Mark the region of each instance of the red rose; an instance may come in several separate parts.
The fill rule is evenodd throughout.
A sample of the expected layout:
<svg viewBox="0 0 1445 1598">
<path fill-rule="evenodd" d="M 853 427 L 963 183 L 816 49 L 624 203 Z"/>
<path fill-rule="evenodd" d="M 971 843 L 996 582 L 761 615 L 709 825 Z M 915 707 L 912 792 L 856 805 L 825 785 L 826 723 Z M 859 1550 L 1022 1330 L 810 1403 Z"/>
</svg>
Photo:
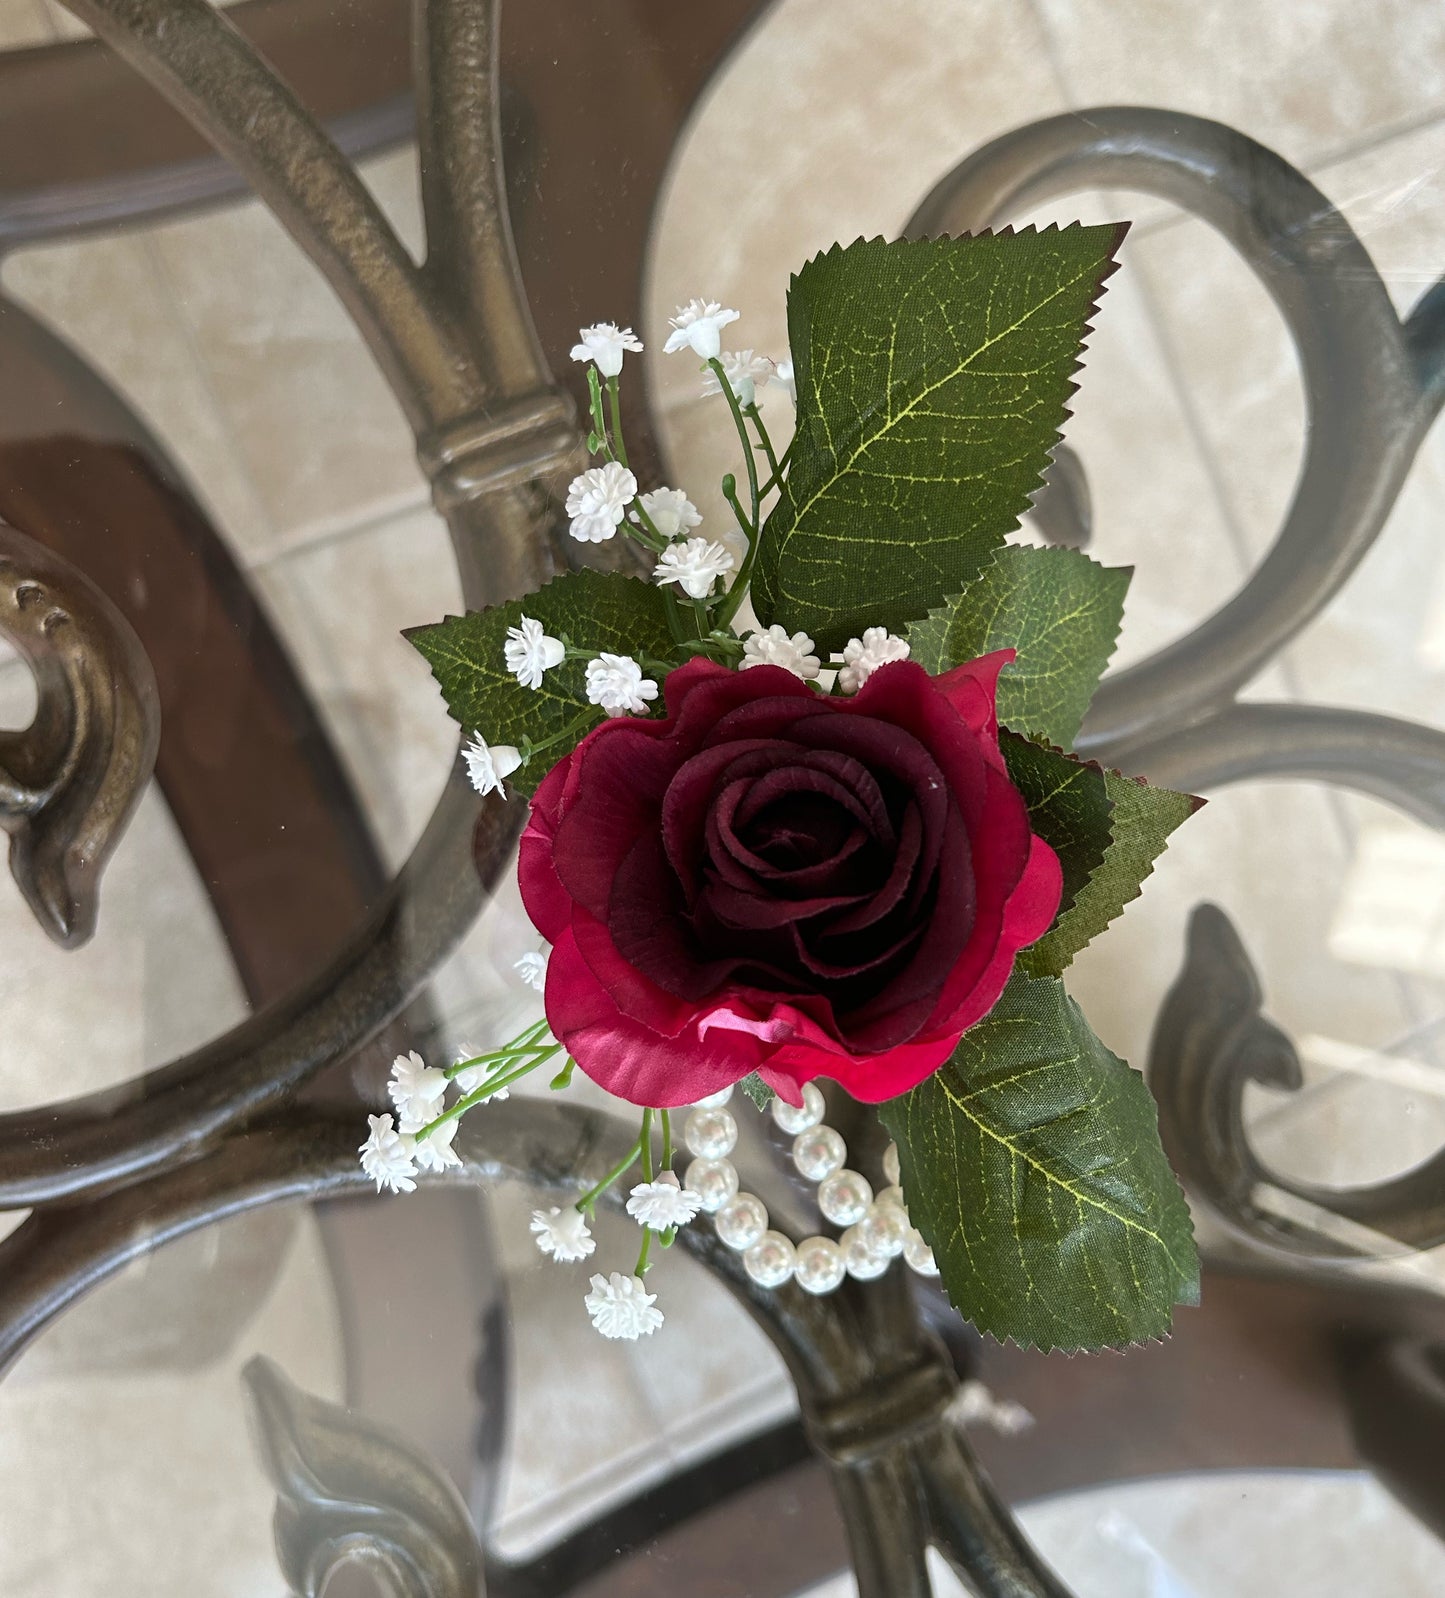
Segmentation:
<svg viewBox="0 0 1445 1598">
<path fill-rule="evenodd" d="M 862 1101 L 882 1102 L 912 1088 L 947 1058 L 963 1031 L 988 1013 L 1008 979 L 1017 951 L 1045 933 L 1058 909 L 1062 877 L 1055 853 L 1031 832 L 1025 803 L 1009 779 L 997 744 L 996 677 L 1013 652 L 1000 651 L 933 678 L 906 660 L 878 668 L 854 698 L 829 698 L 776 666 L 737 672 L 697 658 L 665 679 L 666 719 L 616 718 L 598 727 L 540 784 L 520 846 L 520 885 L 529 916 L 553 946 L 544 992 L 550 1026 L 588 1076 L 619 1097 L 656 1108 L 689 1104 L 755 1071 L 794 1103 L 804 1081 L 824 1074 Z"/>
</svg>

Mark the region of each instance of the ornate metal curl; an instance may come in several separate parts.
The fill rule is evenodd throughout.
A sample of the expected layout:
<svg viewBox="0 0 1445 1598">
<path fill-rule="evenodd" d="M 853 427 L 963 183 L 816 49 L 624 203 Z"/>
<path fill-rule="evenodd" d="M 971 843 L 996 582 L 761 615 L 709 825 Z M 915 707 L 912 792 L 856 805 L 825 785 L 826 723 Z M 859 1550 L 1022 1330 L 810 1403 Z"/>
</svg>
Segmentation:
<svg viewBox="0 0 1445 1598">
<path fill-rule="evenodd" d="M 1215 227 L 1253 270 L 1281 312 L 1300 356 L 1306 403 L 1305 457 L 1292 500 L 1275 543 L 1238 594 L 1185 636 L 1103 682 L 1078 743 L 1081 753 L 1153 773 L 1155 742 L 1167 741 L 1180 780 L 1190 772 L 1187 747 L 1194 728 L 1231 709 L 1235 696 L 1336 594 L 1375 541 L 1445 394 L 1445 284 L 1430 289 L 1402 325 L 1368 253 L 1331 202 L 1283 158 L 1238 131 L 1186 113 L 1133 107 L 1102 107 L 1037 121 L 987 144 L 940 181 L 914 214 L 905 231 L 915 237 L 992 225 L 1064 194 L 1117 186 L 1166 198 Z M 1357 722 L 1349 713 L 1317 711 L 1311 721 L 1294 723 L 1290 749 L 1303 774 L 1313 774 L 1309 745 L 1359 744 Z M 1371 729 L 1379 737 L 1404 725 L 1375 717 Z M 1328 766 L 1333 781 L 1358 772 L 1340 760 Z M 1295 775 L 1279 758 L 1267 774 Z M 1296 714 L 1297 706 L 1267 706 L 1269 712 Z"/>
<path fill-rule="evenodd" d="M 1400 1177 L 1363 1187 L 1340 1189 L 1296 1182 L 1266 1168 L 1251 1149 L 1243 1117 L 1244 1089 L 1250 1081 L 1295 1091 L 1303 1084 L 1298 1057 L 1288 1038 L 1262 1014 L 1263 994 L 1257 974 L 1231 921 L 1216 907 L 1204 903 L 1191 917 L 1185 962 L 1160 1011 L 1151 1041 L 1148 1074 L 1159 1106 L 1161 1130 L 1170 1154 L 1186 1185 L 1244 1240 L 1294 1255 L 1349 1259 L 1425 1250 L 1445 1244 L 1445 1150 Z M 1268 1206 L 1263 1189 L 1272 1188 L 1351 1224 L 1349 1233 L 1327 1231 L 1292 1220 Z"/>
<path fill-rule="evenodd" d="M 1402 323 L 1365 248 L 1326 197 L 1280 157 L 1234 129 L 1180 112 L 1109 106 L 1037 122 L 993 141 L 939 182 L 908 224 L 910 236 L 989 225 L 1075 189 L 1123 187 L 1168 198 L 1218 229 L 1256 274 L 1279 308 L 1300 356 L 1306 399 L 1305 458 L 1277 541 L 1238 593 L 1190 633 L 1102 683 L 1078 741 L 1080 752 L 1177 787 L 1196 790 L 1256 779 L 1314 780 L 1371 794 L 1436 828 L 1445 828 L 1445 732 L 1394 717 L 1328 706 L 1236 702 L 1236 693 L 1324 608 L 1374 544 L 1445 396 L 1445 279 L 1431 287 Z M 1246 1080 L 1299 1087 L 1298 1061 L 1286 1037 L 1260 1016 L 1260 984 L 1223 913 L 1204 905 L 1193 918 L 1186 966 L 1163 1008 L 1152 1044 L 1150 1070 L 1172 1156 L 1191 1187 L 1243 1238 L 1281 1254 L 1346 1260 L 1370 1249 L 1265 1211 L 1257 1193 L 1266 1184 L 1380 1235 L 1375 1252 L 1445 1243 L 1445 1151 L 1402 1179 L 1349 1192 L 1290 1183 L 1265 1171 L 1249 1150 L 1240 1106 Z M 1062 461 L 1075 500 L 1083 468 L 1068 455 Z"/>
<path fill-rule="evenodd" d="M 41 926 L 61 947 L 76 948 L 95 931 L 100 874 L 135 811 L 153 768 L 159 742 L 159 702 L 153 671 L 134 632 L 108 599 L 75 567 L 16 530 L 0 522 L 0 631 L 26 658 L 38 684 L 37 711 L 31 727 L 20 732 L 0 731 L 0 826 L 11 834 L 11 872 Z"/>
<path fill-rule="evenodd" d="M 466 1506 L 449 1478 L 401 1435 L 339 1405 L 331 1404 L 298 1390 L 273 1361 L 257 1356 L 243 1369 L 255 1435 L 265 1470 L 279 1496 L 273 1524 L 280 1567 L 297 1598 L 320 1598 L 333 1571 L 347 1561 L 364 1565 L 385 1583 L 395 1598 L 479 1598 L 483 1591 L 482 1557 Z"/>
<path fill-rule="evenodd" d="M 366 338 L 418 433 L 419 455 L 449 526 L 467 604 L 476 608 L 537 586 L 548 564 L 549 508 L 532 479 L 579 448 L 569 402 L 552 388 L 525 309 L 505 219 L 496 128 L 496 7 L 477 0 L 432 0 L 437 27 L 475 70 L 448 81 L 447 104 L 421 131 L 423 165 L 447 176 L 424 186 L 435 256 L 425 269 L 415 266 L 349 163 L 234 26 L 204 0 L 76 0 L 74 12 L 168 96 L 241 171 L 331 283 Z M 375 916 L 323 974 L 290 997 L 204 1047 L 111 1091 L 0 1118 L 0 1207 L 28 1207 L 107 1188 L 196 1153 L 355 1050 L 404 1008 L 476 918 L 520 828 L 520 811 L 488 812 L 481 822 L 483 883 L 469 866 L 477 803 L 459 765 L 421 839 Z M 466 194 L 483 220 L 463 226 L 453 215 Z M 480 313 L 509 325 L 506 334 L 476 325 Z M 444 270 L 448 253 L 466 248 L 467 262 Z"/>
<path fill-rule="evenodd" d="M 829 1298 L 810 1297 L 794 1284 L 773 1292 L 757 1287 L 708 1226 L 684 1228 L 678 1240 L 734 1294 L 779 1350 L 797 1386 L 805 1423 L 831 1473 L 848 1529 L 861 1598 L 928 1598 L 924 1550 L 931 1541 L 983 1598 L 1068 1598 L 1068 1593 L 1022 1537 L 946 1412 L 958 1383 L 941 1345 L 920 1326 L 899 1266 L 875 1283 L 851 1284 Z M 81 1297 L 133 1259 L 187 1233 L 269 1203 L 368 1191 L 369 1182 L 357 1165 L 355 1120 L 296 1112 L 285 1123 L 226 1138 L 208 1154 L 95 1201 L 38 1210 L 0 1244 L 0 1373 L 9 1369 L 33 1339 Z M 572 1193 L 615 1163 L 634 1135 L 620 1120 L 565 1104 L 519 1101 L 464 1122 L 454 1145 L 464 1164 L 435 1179 L 455 1185 L 518 1179 Z M 288 1569 L 315 1571 L 323 1549 L 337 1550 L 346 1539 L 330 1510 L 288 1520 Z M 409 1516 L 411 1499 L 386 1496 L 384 1469 L 369 1471 L 355 1501 Z M 298 1501 L 327 1499 L 288 1471 L 288 1489 Z"/>
</svg>

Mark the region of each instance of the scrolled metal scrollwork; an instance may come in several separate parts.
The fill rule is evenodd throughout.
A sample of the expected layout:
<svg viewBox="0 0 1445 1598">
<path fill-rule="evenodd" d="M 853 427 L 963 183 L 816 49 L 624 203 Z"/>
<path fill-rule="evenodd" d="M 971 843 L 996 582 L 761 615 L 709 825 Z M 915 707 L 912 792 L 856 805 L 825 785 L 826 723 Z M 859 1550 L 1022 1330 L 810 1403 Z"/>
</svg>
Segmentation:
<svg viewBox="0 0 1445 1598">
<path fill-rule="evenodd" d="M 0 632 L 28 662 L 37 686 L 37 711 L 29 729 L 0 732 L 0 827 L 9 832 L 11 873 L 40 925 L 61 947 L 76 948 L 95 932 L 101 872 L 135 811 L 153 769 L 159 741 L 159 702 L 152 668 L 133 630 L 107 598 L 72 565 L 15 529 L 0 522 Z"/>
<path fill-rule="evenodd" d="M 449 1478 L 401 1436 L 340 1405 L 325 1402 L 297 1388 L 273 1361 L 257 1356 L 243 1370 L 255 1436 L 266 1472 L 278 1495 L 273 1529 L 281 1570 L 297 1598 L 320 1598 L 333 1572 L 347 1561 L 362 1564 L 385 1584 L 393 1598 L 484 1598 L 481 1553 L 466 1505 Z"/>
<path fill-rule="evenodd" d="M 1297 1256 L 1344 1260 L 1431 1249 L 1445 1244 L 1445 1150 L 1400 1177 L 1363 1187 L 1340 1189 L 1296 1182 L 1266 1168 L 1251 1148 L 1243 1110 L 1244 1092 L 1250 1081 L 1293 1092 L 1303 1085 L 1298 1056 L 1286 1035 L 1263 1015 L 1264 997 L 1258 976 L 1231 921 L 1215 906 L 1199 905 L 1191 918 L 1185 962 L 1161 1008 L 1151 1042 L 1148 1075 L 1159 1106 L 1161 1130 L 1171 1157 L 1187 1186 L 1244 1241 Z M 1268 1202 L 1271 1189 L 1349 1224 L 1347 1228 L 1329 1229 L 1295 1220 Z"/>
<path fill-rule="evenodd" d="M 683 1228 L 678 1241 L 736 1297 L 780 1352 L 797 1387 L 805 1423 L 828 1464 L 848 1529 L 861 1598 L 927 1598 L 930 1588 L 923 1553 L 931 1542 L 983 1598 L 1068 1598 L 1068 1592 L 1023 1538 L 948 1414 L 958 1382 L 942 1346 L 921 1326 L 900 1266 L 873 1283 L 849 1283 L 838 1294 L 813 1298 L 794 1283 L 776 1291 L 759 1288 L 708 1226 Z M 39 1210 L 0 1243 L 0 1373 L 9 1369 L 36 1337 L 82 1296 L 118 1273 L 129 1261 L 192 1231 L 272 1203 L 369 1191 L 369 1180 L 356 1164 L 354 1119 L 297 1111 L 284 1123 L 229 1136 L 202 1158 L 149 1177 L 100 1200 Z M 619 1119 L 566 1104 L 522 1100 L 463 1122 L 454 1146 L 463 1163 L 434 1179 L 454 1186 L 520 1180 L 568 1194 L 614 1165 L 635 1134 Z M 325 1563 L 359 1547 L 373 1516 L 387 1516 L 378 1567 L 405 1568 L 393 1545 L 403 1519 L 415 1522 L 422 1500 L 444 1515 L 419 1482 L 414 1463 L 397 1463 L 385 1492 L 387 1445 L 368 1430 L 360 1443 L 348 1514 L 286 1518 L 296 1528 L 287 1579 L 318 1573 Z M 318 1502 L 326 1496 L 295 1460 L 268 1459 L 268 1469 L 291 1497 Z M 346 1446 L 332 1431 L 327 1451 Z"/>
<path fill-rule="evenodd" d="M 1061 191 L 1115 184 L 1166 195 L 1216 225 L 1258 272 L 1287 321 L 1303 360 L 1309 424 L 1304 470 L 1278 541 L 1239 593 L 1185 638 L 1104 684 L 1082 741 L 1086 752 L 1194 786 L 1191 770 L 1219 781 L 1325 772 L 1415 803 L 1432 820 L 1440 805 L 1438 757 L 1426 730 L 1363 722 L 1349 713 L 1234 704 L 1239 689 L 1336 593 L 1375 538 L 1445 393 L 1445 290 L 1436 287 L 1402 325 L 1363 247 L 1318 190 L 1280 158 L 1232 130 L 1182 114 L 1114 108 L 1040 122 L 999 139 L 954 170 L 913 219 L 911 233 L 985 224 Z M 450 531 L 469 606 L 530 590 L 547 564 L 552 511 L 535 477 L 566 460 L 577 438 L 536 346 L 511 251 L 496 135 L 496 5 L 485 0 L 425 0 L 419 13 L 420 133 L 430 259 L 414 264 L 340 152 L 223 15 L 200 0 L 71 0 L 71 8 L 178 106 L 241 169 L 340 295 L 403 404 Z M 288 1109 L 286 1122 L 265 1119 L 314 1074 L 372 1036 L 420 988 L 475 917 L 507 857 L 520 816 L 493 807 L 480 822 L 481 882 L 471 864 L 476 801 L 458 772 L 384 906 L 320 978 L 222 1039 L 113 1093 L 0 1119 L 0 1205 L 37 1208 L 0 1246 L 0 1370 L 84 1293 L 167 1240 L 264 1204 L 362 1192 L 354 1118 Z M 985 1598 L 1068 1598 L 999 1503 L 946 1413 L 955 1378 L 940 1345 L 922 1328 L 899 1272 L 825 1299 L 757 1288 L 705 1225 L 684 1230 L 680 1240 L 742 1301 L 787 1361 L 810 1436 L 834 1479 L 863 1598 L 922 1598 L 930 1591 L 923 1553 L 932 1542 Z M 291 1506 L 320 1501 L 343 1456 L 372 1461 L 321 1522 L 288 1509 L 282 1550 L 292 1585 L 309 1594 L 341 1554 L 368 1547 L 396 1584 L 415 1576 L 403 1555 L 420 1523 L 453 1549 L 440 1592 L 469 1578 L 455 1505 L 428 1494 L 415 1472 L 387 1475 L 383 1457 L 401 1446 L 313 1409 L 262 1368 L 251 1380 L 266 1419 L 273 1478 Z M 1180 1078 L 1165 1094 L 1186 1162 L 1191 1124 L 1213 1130 L 1192 1178 L 1233 1206 L 1261 1171 L 1248 1162 L 1234 1092 L 1252 1077 L 1292 1083 L 1289 1044 L 1260 1017 L 1257 983 L 1206 917 L 1214 942 L 1193 975 L 1227 1011 L 1171 1015 Z M 491 1183 L 512 1175 L 561 1189 L 612 1163 L 631 1137 L 612 1121 L 562 1106 L 516 1103 L 461 1128 L 454 1183 Z M 1087 479 L 1065 454 L 1040 514 L 1076 543 L 1088 535 Z M 1402 1241 L 1437 1234 L 1438 1220 L 1405 1221 L 1420 1192 L 1398 1187 L 1362 1221 Z M 1231 757 L 1223 743 L 1275 716 L 1272 762 Z M 1372 737 L 1390 756 L 1365 770 Z M 1276 1228 L 1268 1238 L 1291 1250 L 1300 1238 Z M 12 770 L 11 809 L 26 801 Z"/>
<path fill-rule="evenodd" d="M 1181 638 L 1102 683 L 1078 741 L 1080 752 L 1177 787 L 1205 791 L 1230 783 L 1267 779 L 1311 780 L 1371 794 L 1436 828 L 1445 828 L 1445 732 L 1382 714 L 1327 706 L 1238 702 L 1236 696 L 1336 595 L 1376 540 L 1445 397 L 1445 280 L 1436 283 L 1402 322 L 1367 251 L 1337 209 L 1296 168 L 1237 130 L 1188 114 L 1133 107 L 1103 107 L 1032 123 L 986 145 L 937 184 L 907 226 L 910 236 L 990 225 L 1065 193 L 1123 186 L 1169 199 L 1219 230 L 1258 277 L 1282 315 L 1299 355 L 1305 391 L 1305 454 L 1294 494 L 1275 542 L 1239 592 Z M 1219 910 L 1204 905 L 1192 920 L 1186 964 L 1161 1013 L 1151 1052 L 1151 1071 L 1172 1156 L 1192 1190 L 1254 1244 L 1303 1257 L 1349 1259 L 1370 1248 L 1269 1211 L 1258 1203 L 1261 1189 L 1272 1186 L 1377 1238 L 1375 1253 L 1445 1242 L 1445 1151 L 1407 1176 L 1365 1189 L 1341 1191 L 1290 1183 L 1265 1171 L 1249 1149 L 1240 1103 L 1248 1080 L 1298 1088 L 1298 1063 L 1288 1039 L 1262 1016 L 1260 986 L 1234 930 Z M 1084 480 L 1078 460 L 1066 459 L 1068 475 Z"/>
</svg>

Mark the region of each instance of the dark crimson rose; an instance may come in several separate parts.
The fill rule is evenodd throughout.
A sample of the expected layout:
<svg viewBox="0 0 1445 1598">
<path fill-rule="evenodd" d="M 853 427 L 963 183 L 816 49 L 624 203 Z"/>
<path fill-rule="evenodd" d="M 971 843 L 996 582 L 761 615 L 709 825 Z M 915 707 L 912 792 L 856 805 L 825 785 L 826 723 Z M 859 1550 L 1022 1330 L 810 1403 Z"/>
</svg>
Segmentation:
<svg viewBox="0 0 1445 1598">
<path fill-rule="evenodd" d="M 654 1108 L 689 1104 L 755 1071 L 793 1103 L 811 1077 L 831 1076 L 859 1100 L 878 1103 L 912 1088 L 946 1059 L 963 1031 L 989 1012 L 1009 977 L 1017 951 L 1045 933 L 1060 904 L 1061 874 L 1055 853 L 1035 835 L 999 752 L 995 705 L 996 675 L 1013 654 L 1003 650 L 934 678 L 907 660 L 879 667 L 853 698 L 830 698 L 774 665 L 736 672 L 697 658 L 666 677 L 666 718 L 608 720 L 542 781 L 521 841 L 520 884 L 527 912 L 553 948 L 545 981 L 550 1028 L 590 1078 L 619 1097 Z"/>
</svg>

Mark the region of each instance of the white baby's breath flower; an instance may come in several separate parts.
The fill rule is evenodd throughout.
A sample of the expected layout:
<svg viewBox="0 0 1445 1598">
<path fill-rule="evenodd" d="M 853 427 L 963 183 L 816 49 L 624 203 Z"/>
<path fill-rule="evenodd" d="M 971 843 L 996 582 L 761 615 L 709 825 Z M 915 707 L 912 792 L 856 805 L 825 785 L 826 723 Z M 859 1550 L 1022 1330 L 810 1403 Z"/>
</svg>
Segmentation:
<svg viewBox="0 0 1445 1598">
<path fill-rule="evenodd" d="M 388 1087 L 389 1094 L 396 1108 L 402 1133 L 411 1132 L 435 1118 L 441 1111 L 448 1081 L 444 1071 L 427 1067 L 420 1055 L 413 1051 L 395 1058 Z"/>
<path fill-rule="evenodd" d="M 580 342 L 571 349 L 571 358 L 577 361 L 593 361 L 603 377 L 616 377 L 622 369 L 625 352 L 641 353 L 644 346 L 630 328 L 618 328 L 615 323 L 605 322 L 579 329 Z"/>
<path fill-rule="evenodd" d="M 790 399 L 796 405 L 796 385 L 793 362 L 790 356 L 785 359 L 776 363 L 773 374 L 778 383 L 786 389 Z"/>
<path fill-rule="evenodd" d="M 494 791 L 506 797 L 503 780 L 522 764 L 521 754 L 515 746 L 505 745 L 490 746 L 475 732 L 472 741 L 462 749 L 469 778 L 477 792 L 484 797 Z"/>
<path fill-rule="evenodd" d="M 384 1187 L 393 1192 L 410 1192 L 415 1190 L 415 1164 L 407 1142 L 394 1128 L 393 1117 L 388 1114 L 380 1116 L 368 1116 L 369 1136 L 359 1149 L 361 1166 L 365 1174 L 376 1181 L 378 1193 Z"/>
<path fill-rule="evenodd" d="M 630 470 L 613 461 L 598 467 L 588 468 L 571 481 L 564 508 L 571 519 L 569 530 L 574 539 L 584 542 L 599 543 L 613 537 L 637 491 L 636 478 Z"/>
<path fill-rule="evenodd" d="M 590 1256 L 596 1247 L 585 1216 L 574 1206 L 564 1210 L 554 1207 L 547 1211 L 537 1210 L 532 1213 L 530 1229 L 536 1238 L 538 1250 L 560 1262 L 574 1262 Z"/>
<path fill-rule="evenodd" d="M 538 992 L 544 991 L 547 956 L 540 952 L 527 952 L 520 956 L 514 963 L 513 967 L 524 983 Z"/>
<path fill-rule="evenodd" d="M 419 1170 L 424 1171 L 440 1171 L 450 1166 L 461 1166 L 461 1160 L 452 1147 L 461 1120 L 457 1117 L 443 1123 L 424 1137 L 403 1135 L 403 1143 L 407 1144 Z"/>
<path fill-rule="evenodd" d="M 664 353 L 673 353 L 690 346 L 704 362 L 715 357 L 720 353 L 720 328 L 740 318 L 738 311 L 724 308 L 717 302 L 694 299 L 678 309 L 676 316 L 670 318 L 671 331 L 664 346 Z"/>
<path fill-rule="evenodd" d="M 561 641 L 546 634 L 541 623 L 522 615 L 519 626 L 509 628 L 503 648 L 505 664 L 523 686 L 535 691 L 540 689 L 544 673 L 560 664 L 565 656 L 565 647 Z"/>
<path fill-rule="evenodd" d="M 658 683 L 643 676 L 640 666 L 630 656 L 602 653 L 588 663 L 586 670 L 586 686 L 588 701 L 603 708 L 610 717 L 646 712 L 646 702 L 656 699 L 658 692 Z"/>
<path fill-rule="evenodd" d="M 889 634 L 885 628 L 875 627 L 865 630 L 861 639 L 853 638 L 843 647 L 844 664 L 838 675 L 839 686 L 846 695 L 856 693 L 879 667 L 889 663 L 907 659 L 911 648 L 906 641 Z"/>
<path fill-rule="evenodd" d="M 583 1300 L 595 1329 L 608 1339 L 634 1340 L 654 1333 L 663 1323 L 663 1313 L 654 1307 L 656 1295 L 646 1293 L 641 1277 L 612 1272 L 610 1278 L 597 1274 L 590 1279 L 591 1290 Z"/>
<path fill-rule="evenodd" d="M 771 359 L 747 349 L 721 354 L 720 363 L 729 384 L 741 407 L 746 407 L 754 403 L 757 389 L 764 387 L 777 370 Z M 709 369 L 703 380 L 702 391 L 704 395 L 721 393 L 722 389 L 715 372 Z"/>
<path fill-rule="evenodd" d="M 660 535 L 669 540 L 691 528 L 700 525 L 703 517 L 682 490 L 662 487 L 641 496 L 639 502 Z"/>
<path fill-rule="evenodd" d="M 684 543 L 671 545 L 663 551 L 654 570 L 654 580 L 659 584 L 676 583 L 693 599 L 704 599 L 710 594 L 717 578 L 734 569 L 734 557 L 724 546 L 699 536 L 687 539 Z"/>
<path fill-rule="evenodd" d="M 804 631 L 789 635 L 783 626 L 775 623 L 765 630 L 752 633 L 744 641 L 744 657 L 738 669 L 743 670 L 766 664 L 779 666 L 805 681 L 819 676 L 821 661 L 813 652 L 815 646 L 813 641 Z"/>
<path fill-rule="evenodd" d="M 627 1213 L 644 1227 L 659 1233 L 683 1225 L 694 1219 L 701 1206 L 701 1198 L 696 1194 L 683 1188 L 675 1174 L 670 1171 L 662 1171 L 654 1181 L 638 1184 L 632 1188 L 626 1204 Z"/>
</svg>

